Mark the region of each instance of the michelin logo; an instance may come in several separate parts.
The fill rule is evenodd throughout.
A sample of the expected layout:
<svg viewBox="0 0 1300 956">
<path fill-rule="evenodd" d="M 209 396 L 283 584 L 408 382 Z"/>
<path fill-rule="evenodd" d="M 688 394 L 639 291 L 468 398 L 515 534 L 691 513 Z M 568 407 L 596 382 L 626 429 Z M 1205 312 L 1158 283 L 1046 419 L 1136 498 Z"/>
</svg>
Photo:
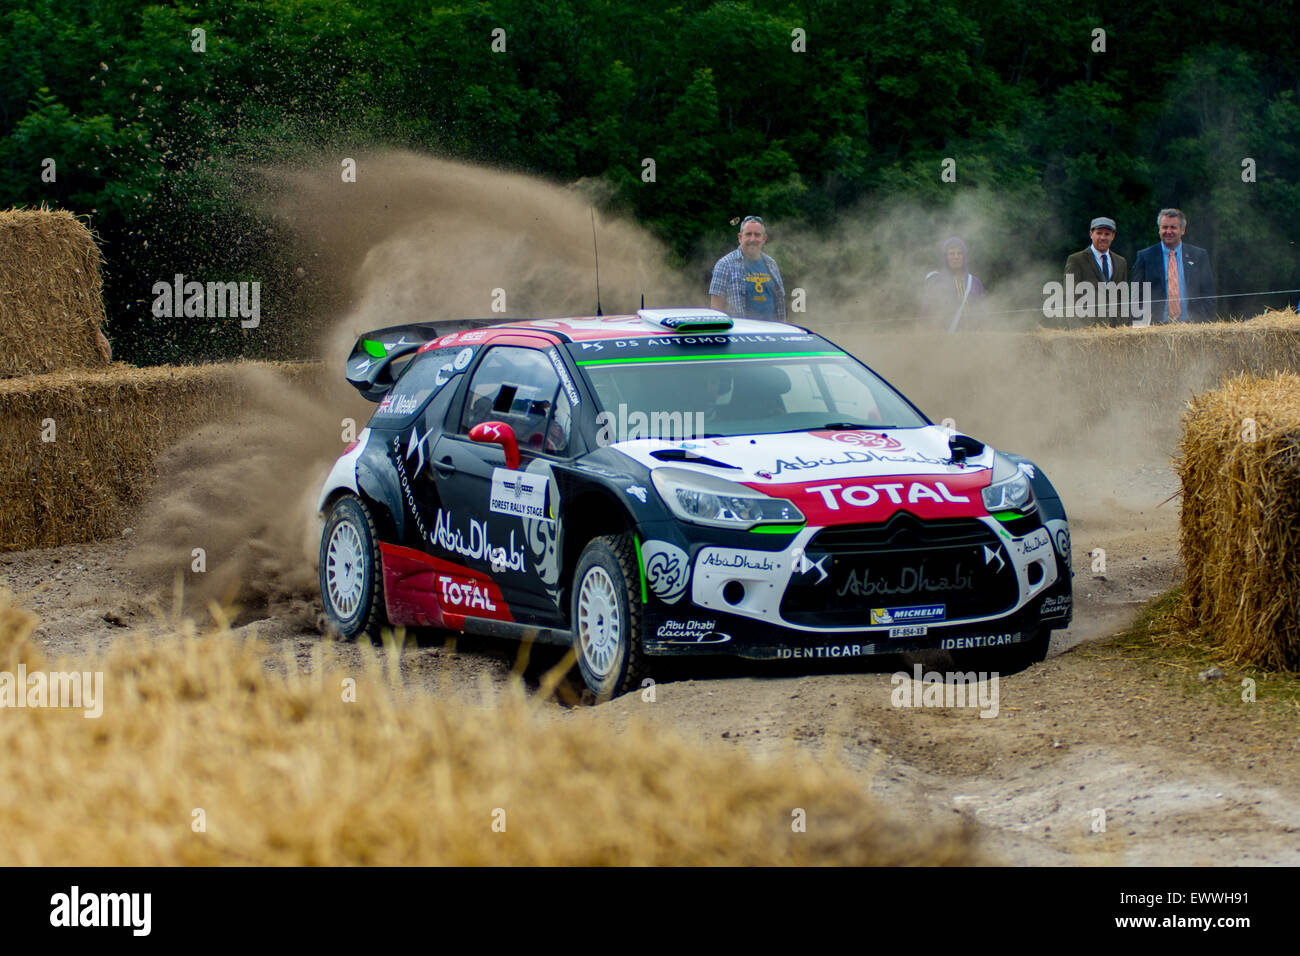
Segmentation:
<svg viewBox="0 0 1300 956">
<path fill-rule="evenodd" d="M 938 621 L 944 620 L 946 616 L 946 605 L 934 605 L 914 606 L 891 608 L 872 608 L 870 614 L 870 624 L 875 625 L 890 625 Z"/>
</svg>

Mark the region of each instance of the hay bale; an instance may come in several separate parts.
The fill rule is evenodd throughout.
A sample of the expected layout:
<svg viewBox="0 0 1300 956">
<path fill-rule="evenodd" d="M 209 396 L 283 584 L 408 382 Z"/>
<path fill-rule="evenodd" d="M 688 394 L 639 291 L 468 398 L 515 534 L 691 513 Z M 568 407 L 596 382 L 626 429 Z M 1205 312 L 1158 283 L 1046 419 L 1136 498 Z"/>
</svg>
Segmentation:
<svg viewBox="0 0 1300 956">
<path fill-rule="evenodd" d="M 131 508 L 139 503 L 154 476 L 154 458 L 168 445 L 205 422 L 224 420 L 239 413 L 245 399 L 246 371 L 266 367 L 295 382 L 310 381 L 321 373 L 318 364 L 235 363 L 203 366 L 136 368 L 116 366 L 101 371 L 79 372 L 66 371 L 0 380 L 0 528 L 0 551 L 50 547 L 120 533 Z"/>
<path fill-rule="evenodd" d="M 43 209 L 0 211 L 0 378 L 78 368 L 102 368 L 111 360 L 102 331 L 105 322 L 98 248 L 90 231 L 68 211 Z"/>
<path fill-rule="evenodd" d="M 1205 628 L 1232 661 L 1288 670 L 1300 668 L 1300 483 L 1300 375 L 1277 374 L 1269 378 L 1235 375 L 1219 388 L 1196 397 L 1186 415 L 1177 468 L 1183 489 L 1180 544 L 1187 571 L 1184 612 L 1188 625 Z"/>
</svg>

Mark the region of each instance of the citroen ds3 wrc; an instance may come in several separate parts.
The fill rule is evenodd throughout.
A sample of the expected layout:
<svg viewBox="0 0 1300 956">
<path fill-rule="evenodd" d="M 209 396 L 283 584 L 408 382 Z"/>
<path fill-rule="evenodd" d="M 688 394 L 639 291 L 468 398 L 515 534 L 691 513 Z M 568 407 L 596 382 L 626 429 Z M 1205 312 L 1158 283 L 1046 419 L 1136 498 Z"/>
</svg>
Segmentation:
<svg viewBox="0 0 1300 956">
<path fill-rule="evenodd" d="M 704 654 L 763 659 L 833 659 L 943 649 L 1006 670 L 1044 658 L 1052 629 L 1066 627 L 1072 614 L 1069 527 L 1061 500 L 1043 472 L 1030 461 L 934 424 L 880 375 L 818 334 L 793 325 L 743 320 L 705 309 L 643 310 L 634 315 L 508 322 L 477 320 L 397 326 L 363 334 L 347 360 L 346 379 L 377 406 L 367 426 L 336 462 L 319 496 L 324 525 L 318 566 L 324 609 L 332 627 L 346 638 L 404 624 L 575 646 L 581 677 L 596 695 L 609 696 L 638 686 L 656 656 Z"/>
</svg>

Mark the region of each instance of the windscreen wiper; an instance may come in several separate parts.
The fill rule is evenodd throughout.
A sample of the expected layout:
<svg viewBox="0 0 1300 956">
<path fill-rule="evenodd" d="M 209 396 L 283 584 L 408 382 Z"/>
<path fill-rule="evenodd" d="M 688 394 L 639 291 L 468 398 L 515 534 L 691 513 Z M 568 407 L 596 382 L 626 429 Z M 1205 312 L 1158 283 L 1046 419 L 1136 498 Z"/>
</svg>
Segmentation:
<svg viewBox="0 0 1300 956">
<path fill-rule="evenodd" d="M 832 431 L 843 430 L 859 430 L 863 429 L 880 430 L 897 427 L 889 425 L 872 425 L 850 422 L 831 422 L 823 425 L 785 430 L 780 434 L 824 430 Z"/>
</svg>

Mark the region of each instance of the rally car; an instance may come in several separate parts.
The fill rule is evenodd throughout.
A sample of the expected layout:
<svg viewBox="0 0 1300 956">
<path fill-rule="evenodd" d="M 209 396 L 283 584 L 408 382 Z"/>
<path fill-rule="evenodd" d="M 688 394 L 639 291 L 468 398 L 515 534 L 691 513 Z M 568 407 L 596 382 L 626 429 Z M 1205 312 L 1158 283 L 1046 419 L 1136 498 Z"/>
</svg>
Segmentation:
<svg viewBox="0 0 1300 956">
<path fill-rule="evenodd" d="M 572 645 L 583 680 L 599 697 L 637 687 L 657 655 L 707 654 L 763 659 L 836 659 L 939 649 L 976 657 L 998 669 L 1020 668 L 1045 657 L 1051 630 L 1067 626 L 1072 612 L 1069 531 L 1063 503 L 1036 465 L 934 423 L 874 371 L 818 334 L 793 325 L 740 319 L 707 309 L 644 309 L 633 315 L 507 322 L 483 320 L 407 325 L 365 333 L 347 360 L 347 380 L 377 405 L 369 424 L 336 462 L 319 496 L 324 523 L 319 568 L 324 609 L 333 628 L 346 638 L 400 624 Z"/>
</svg>

